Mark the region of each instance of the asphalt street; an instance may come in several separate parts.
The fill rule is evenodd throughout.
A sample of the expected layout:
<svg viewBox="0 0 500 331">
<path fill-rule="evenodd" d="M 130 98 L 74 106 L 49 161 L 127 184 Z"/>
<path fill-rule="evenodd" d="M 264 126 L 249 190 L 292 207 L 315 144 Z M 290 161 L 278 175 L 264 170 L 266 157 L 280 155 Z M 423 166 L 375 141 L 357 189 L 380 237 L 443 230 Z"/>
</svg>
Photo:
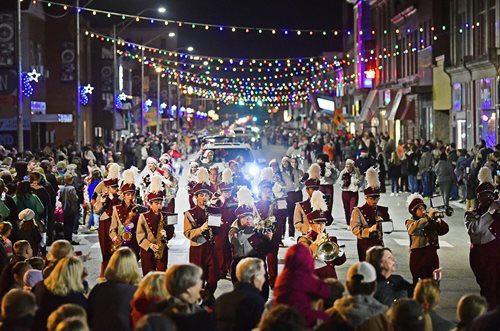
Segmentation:
<svg viewBox="0 0 500 331">
<path fill-rule="evenodd" d="M 457 302 L 462 295 L 470 293 L 480 293 L 469 265 L 469 241 L 463 222 L 464 210 L 456 207 L 454 215 L 445 219 L 450 227 L 449 233 L 440 238 L 441 249 L 439 251 L 440 262 L 443 269 L 441 286 L 442 292 L 442 300 L 439 310 L 444 317 L 454 321 Z M 394 222 L 394 232 L 384 237 L 385 245 L 391 249 L 397 260 L 397 273 L 402 275 L 406 280 L 411 280 L 408 262 L 409 258 L 409 238 L 404 223 L 409 214 L 406 207 L 407 192 L 391 198 L 390 193 L 382 194 L 379 204 L 389 207 L 389 212 Z M 335 187 L 333 215 L 335 220 L 333 225 L 327 228 L 328 233 L 336 235 L 340 244 L 344 244 L 347 261 L 344 265 L 337 267 L 337 272 L 341 281 L 345 281 L 345 275 L 349 266 L 357 261 L 356 240 L 353 234 L 347 230 L 340 194 L 340 187 Z M 97 232 L 76 235 L 76 239 L 82 244 L 75 248 L 85 254 L 90 253 L 91 258 L 84 263 L 89 273 L 88 280 L 91 286 L 95 284 L 99 273 L 101 257 L 98 243 Z M 183 225 L 181 221 L 176 227 L 176 236 L 169 244 L 169 265 L 188 262 L 189 241 L 182 235 Z M 188 197 L 186 189 L 186 172 L 180 181 L 180 187 L 176 202 L 176 212 L 181 214 L 188 209 Z M 274 158 L 279 159 L 286 151 L 280 146 L 264 146 L 262 150 L 255 152 L 257 158 L 261 157 L 267 160 Z M 232 284 L 226 280 L 220 280 L 216 294 L 217 296 L 232 289 Z M 280 248 L 280 270 L 283 266 L 282 260 L 287 248 Z M 286 239 L 285 244 L 293 244 L 292 240 Z M 435 197 L 435 205 L 440 204 L 439 199 Z M 360 205 L 364 200 L 362 192 L 360 198 Z"/>
</svg>

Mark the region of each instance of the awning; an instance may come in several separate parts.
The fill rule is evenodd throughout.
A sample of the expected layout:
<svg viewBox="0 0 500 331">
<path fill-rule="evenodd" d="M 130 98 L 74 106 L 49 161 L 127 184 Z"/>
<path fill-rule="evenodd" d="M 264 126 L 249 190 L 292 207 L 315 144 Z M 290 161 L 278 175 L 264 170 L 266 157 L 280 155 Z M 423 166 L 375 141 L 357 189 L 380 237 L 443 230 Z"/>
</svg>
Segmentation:
<svg viewBox="0 0 500 331">
<path fill-rule="evenodd" d="M 372 89 L 368 94 L 361 110 L 360 117 L 360 122 L 364 122 L 369 121 L 374 114 L 375 113 L 371 110 L 371 106 L 372 106 L 374 101 L 377 94 L 377 90 L 376 89 Z"/>
<path fill-rule="evenodd" d="M 389 105 L 388 110 L 391 110 L 387 112 L 388 116 L 387 119 L 390 120 L 395 120 L 396 118 L 396 114 L 400 106 L 402 98 L 403 98 L 403 91 L 400 89 L 399 89 L 392 103 L 392 104 Z"/>
<path fill-rule="evenodd" d="M 403 121 L 415 121 L 415 99 L 410 100 L 412 101 L 407 102 L 405 109 L 400 118 Z"/>
</svg>

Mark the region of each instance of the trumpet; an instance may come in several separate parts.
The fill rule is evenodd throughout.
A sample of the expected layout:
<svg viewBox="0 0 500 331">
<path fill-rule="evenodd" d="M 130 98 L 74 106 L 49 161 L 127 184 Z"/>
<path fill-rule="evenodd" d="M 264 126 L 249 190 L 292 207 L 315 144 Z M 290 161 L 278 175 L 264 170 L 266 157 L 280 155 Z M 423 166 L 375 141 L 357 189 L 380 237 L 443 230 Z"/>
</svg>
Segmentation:
<svg viewBox="0 0 500 331">
<path fill-rule="evenodd" d="M 329 262 L 334 260 L 340 256 L 341 254 L 341 250 L 339 245 L 335 242 L 331 240 L 326 236 L 325 237 L 320 243 L 317 250 L 316 254 L 316 258 L 325 262 Z"/>
<path fill-rule="evenodd" d="M 445 216 L 450 217 L 454 214 L 454 210 L 452 207 L 443 205 L 439 205 L 441 206 L 431 207 L 436 210 L 433 215 L 433 219 L 435 219 L 444 218 Z"/>
</svg>

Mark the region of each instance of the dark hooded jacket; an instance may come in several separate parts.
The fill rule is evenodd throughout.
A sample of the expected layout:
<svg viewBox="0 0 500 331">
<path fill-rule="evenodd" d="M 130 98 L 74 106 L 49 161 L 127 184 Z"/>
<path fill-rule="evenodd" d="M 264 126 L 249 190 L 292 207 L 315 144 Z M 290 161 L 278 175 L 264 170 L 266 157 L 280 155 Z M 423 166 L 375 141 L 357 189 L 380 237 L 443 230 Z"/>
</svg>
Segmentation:
<svg viewBox="0 0 500 331">
<path fill-rule="evenodd" d="M 303 244 L 296 244 L 288 249 L 285 256 L 284 269 L 278 277 L 275 283 L 273 305 L 282 304 L 288 305 L 294 308 L 305 319 L 308 326 L 312 327 L 316 325 L 318 320 L 324 320 L 328 319 L 328 315 L 322 311 L 313 310 L 311 307 L 311 297 L 327 298 L 330 293 L 329 286 L 317 277 L 314 272 L 314 261 L 308 249 Z"/>
<path fill-rule="evenodd" d="M 348 331 L 381 331 L 390 330 L 390 326 L 389 321 L 385 314 L 388 308 L 369 295 L 357 295 L 353 296 L 349 295 L 335 301 L 334 307 L 327 312 L 331 314 L 330 319 L 325 323 L 315 330 L 317 331 L 335 330 Z"/>
</svg>

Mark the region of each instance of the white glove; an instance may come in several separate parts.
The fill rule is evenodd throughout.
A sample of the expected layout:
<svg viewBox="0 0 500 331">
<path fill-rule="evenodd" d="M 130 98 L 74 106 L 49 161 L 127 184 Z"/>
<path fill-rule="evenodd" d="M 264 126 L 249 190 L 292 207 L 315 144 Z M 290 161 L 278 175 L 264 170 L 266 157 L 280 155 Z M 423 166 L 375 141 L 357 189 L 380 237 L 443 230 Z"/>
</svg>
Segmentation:
<svg viewBox="0 0 500 331">
<path fill-rule="evenodd" d="M 165 230 L 161 230 L 160 233 L 163 237 L 166 237 L 167 234 Z"/>
<path fill-rule="evenodd" d="M 157 252 L 159 248 L 158 249 L 158 245 L 151 243 L 149 246 L 149 247 L 153 252 Z"/>
</svg>

